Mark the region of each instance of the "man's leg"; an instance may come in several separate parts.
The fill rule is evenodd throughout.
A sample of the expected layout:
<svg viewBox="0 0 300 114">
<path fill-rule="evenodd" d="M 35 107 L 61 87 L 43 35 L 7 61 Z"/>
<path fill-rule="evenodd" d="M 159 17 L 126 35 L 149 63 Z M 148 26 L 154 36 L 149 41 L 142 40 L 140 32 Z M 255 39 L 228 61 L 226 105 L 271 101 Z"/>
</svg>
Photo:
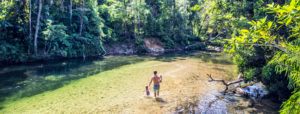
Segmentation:
<svg viewBox="0 0 300 114">
<path fill-rule="evenodd" d="M 158 85 L 157 90 L 157 96 L 159 96 L 160 86 L 161 85 Z"/>
<path fill-rule="evenodd" d="M 158 90 L 157 85 L 155 85 L 153 87 L 154 91 L 154 95 L 156 98 L 157 92 Z"/>
</svg>

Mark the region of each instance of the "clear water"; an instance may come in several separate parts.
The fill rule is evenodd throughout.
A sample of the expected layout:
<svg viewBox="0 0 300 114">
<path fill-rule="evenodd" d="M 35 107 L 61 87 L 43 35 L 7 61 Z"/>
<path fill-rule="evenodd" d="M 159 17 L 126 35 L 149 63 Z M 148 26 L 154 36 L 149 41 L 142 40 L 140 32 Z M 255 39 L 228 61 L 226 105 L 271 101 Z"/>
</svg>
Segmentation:
<svg viewBox="0 0 300 114">
<path fill-rule="evenodd" d="M 0 107 L 3 102 L 8 101 L 17 100 L 24 97 L 29 97 L 46 91 L 50 91 L 61 87 L 71 82 L 71 81 L 90 76 L 97 74 L 101 72 L 119 67 L 123 65 L 131 64 L 152 59 L 154 59 L 166 62 L 176 60 L 177 57 L 191 56 L 208 61 L 217 62 L 217 63 L 225 61 L 218 61 L 218 56 L 213 56 L 207 53 L 196 54 L 192 53 L 179 53 L 177 54 L 172 53 L 157 57 L 141 56 L 118 56 L 106 57 L 103 59 L 84 59 L 86 60 L 79 59 L 75 59 L 60 61 L 49 61 L 41 63 L 28 64 L 24 65 L 16 65 L 10 66 L 0 67 Z M 227 63 L 227 61 L 224 62 Z"/>
<path fill-rule="evenodd" d="M 20 98 L 27 97 L 38 94 L 42 92 L 53 90 L 63 86 L 71 82 L 71 81 L 93 75 L 104 71 L 119 67 L 123 65 L 131 64 L 143 61 L 145 60 L 145 58 L 134 56 L 116 56 L 114 57 L 108 57 L 104 59 L 99 60 L 91 59 L 81 60 L 83 59 L 76 59 L 64 61 L 57 61 L 55 62 L 51 61 L 44 63 L 39 63 L 24 65 L 9 66 L 0 68 L 0 104 L 5 101 L 16 100 Z"/>
<path fill-rule="evenodd" d="M 84 60 L 80 59 L 76 59 L 56 62 L 50 61 L 43 63 L 39 63 L 24 65 L 9 66 L 0 68 L 0 110 L 1 108 L 1 104 L 14 100 L 17 100 L 24 97 L 29 97 L 43 92 L 48 91 L 54 90 L 63 86 L 75 80 L 83 78 L 97 74 L 104 71 L 114 69 L 124 65 L 155 59 L 162 61 L 171 61 L 176 60 L 177 57 L 190 56 L 201 59 L 204 61 L 219 64 L 232 64 L 232 62 L 227 59 L 223 56 L 219 54 L 200 53 L 196 54 L 186 53 L 184 54 L 170 54 L 158 57 L 134 56 L 120 56 L 108 57 L 104 59 L 88 59 Z M 240 97 L 230 96 L 222 96 L 220 92 L 216 90 L 212 91 L 204 96 L 202 96 L 198 104 L 195 108 L 193 113 L 213 114 L 215 113 L 222 114 L 226 114 L 229 112 L 228 105 L 237 104 L 236 100 L 237 101 L 244 101 L 245 99 Z M 238 111 L 241 109 L 234 109 L 233 113 Z M 269 110 L 274 111 L 274 109 L 267 109 Z"/>
</svg>

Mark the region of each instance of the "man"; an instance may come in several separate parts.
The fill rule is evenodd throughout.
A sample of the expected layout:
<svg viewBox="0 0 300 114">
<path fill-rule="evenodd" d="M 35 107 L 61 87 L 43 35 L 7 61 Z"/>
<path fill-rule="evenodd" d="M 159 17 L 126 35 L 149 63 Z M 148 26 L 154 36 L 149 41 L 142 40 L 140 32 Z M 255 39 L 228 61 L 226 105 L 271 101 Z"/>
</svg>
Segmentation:
<svg viewBox="0 0 300 114">
<path fill-rule="evenodd" d="M 151 79 L 149 84 L 149 88 L 151 84 L 153 81 L 153 87 L 155 99 L 157 95 L 158 97 L 159 95 L 160 84 L 162 81 L 162 76 L 158 77 L 157 72 L 158 71 L 154 71 L 154 75 Z"/>
</svg>

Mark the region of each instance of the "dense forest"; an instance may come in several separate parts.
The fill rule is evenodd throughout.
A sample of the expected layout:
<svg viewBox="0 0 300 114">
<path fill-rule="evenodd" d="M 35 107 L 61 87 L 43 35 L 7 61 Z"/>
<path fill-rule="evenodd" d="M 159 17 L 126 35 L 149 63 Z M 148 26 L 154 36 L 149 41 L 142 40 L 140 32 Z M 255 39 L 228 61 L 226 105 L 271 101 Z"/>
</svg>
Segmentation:
<svg viewBox="0 0 300 114">
<path fill-rule="evenodd" d="M 105 45 L 115 43 L 126 43 L 134 45 L 138 53 L 145 53 L 144 38 L 155 38 L 162 42 L 165 49 L 177 49 L 200 42 L 206 45 L 212 45 L 224 47 L 224 51 L 232 55 L 240 71 L 248 81 L 262 81 L 268 88 L 274 98 L 283 103 L 281 107 L 280 113 L 287 114 L 300 112 L 300 75 L 300 0 L 0 0 L 0 62 L 8 64 L 33 61 L 43 59 L 57 58 L 100 57 L 106 54 L 106 50 Z"/>
<path fill-rule="evenodd" d="M 195 25 L 197 16 L 195 12 L 190 11 L 191 7 L 197 3 L 197 1 L 181 1 L 178 4 L 175 0 L 159 1 L 145 0 L 147 1 L 135 0 L 83 0 L 22 0 L 18 1 L 12 0 L 5 0 L 1 2 L 1 56 L 0 61 L 19 62 L 28 61 L 33 59 L 57 57 L 70 57 L 100 56 L 106 53 L 103 44 L 118 42 L 125 42 L 132 43 L 138 48 L 139 52 L 143 52 L 143 38 L 150 37 L 160 38 L 164 43 L 166 48 L 172 48 L 176 46 L 181 46 L 189 44 L 193 41 L 199 41 L 197 37 L 192 33 L 192 29 Z"/>
</svg>

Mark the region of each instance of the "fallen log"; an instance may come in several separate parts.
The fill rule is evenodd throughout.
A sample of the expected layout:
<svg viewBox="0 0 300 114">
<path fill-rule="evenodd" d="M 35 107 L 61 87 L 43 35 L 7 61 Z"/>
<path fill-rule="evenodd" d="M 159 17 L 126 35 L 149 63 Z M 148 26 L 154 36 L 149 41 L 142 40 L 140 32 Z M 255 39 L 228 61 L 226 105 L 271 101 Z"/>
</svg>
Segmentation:
<svg viewBox="0 0 300 114">
<path fill-rule="evenodd" d="M 209 78 L 210 79 L 209 82 L 215 81 L 218 82 L 222 82 L 223 86 L 224 84 L 226 88 L 225 87 L 224 94 L 226 94 L 229 86 L 233 84 L 239 83 L 243 81 L 244 81 L 244 80 L 240 78 L 237 80 L 229 82 L 224 81 L 226 80 L 215 79 L 210 75 L 212 74 L 207 74 L 207 75 Z M 241 74 L 239 74 L 239 77 L 241 77 Z"/>
</svg>

